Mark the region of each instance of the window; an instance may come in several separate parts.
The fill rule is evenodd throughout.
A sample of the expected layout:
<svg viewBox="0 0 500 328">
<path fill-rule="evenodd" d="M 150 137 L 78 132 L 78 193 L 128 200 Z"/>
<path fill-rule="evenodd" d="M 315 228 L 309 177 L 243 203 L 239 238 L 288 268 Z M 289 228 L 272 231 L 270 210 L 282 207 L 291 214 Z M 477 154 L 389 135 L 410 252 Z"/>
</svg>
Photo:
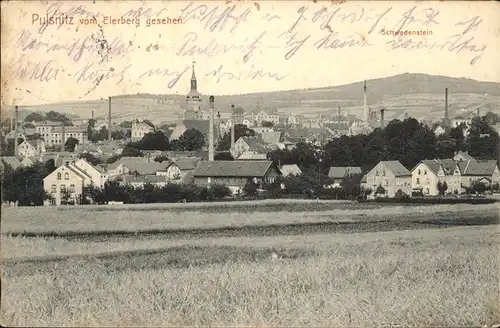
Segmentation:
<svg viewBox="0 0 500 328">
<path fill-rule="evenodd" d="M 57 173 L 57 180 L 61 180 L 62 178 L 62 174 L 61 173 Z"/>
<path fill-rule="evenodd" d="M 70 192 L 74 193 L 75 191 L 75 186 L 76 185 L 72 184 L 70 186 Z"/>
<path fill-rule="evenodd" d="M 66 188 L 64 184 L 60 185 L 60 192 L 63 192 Z"/>
<path fill-rule="evenodd" d="M 52 185 L 51 187 L 51 191 L 52 193 L 56 193 L 57 191 L 57 186 L 56 185 Z"/>
<path fill-rule="evenodd" d="M 424 170 L 424 175 L 427 175 L 427 170 Z"/>
<path fill-rule="evenodd" d="M 421 175 L 421 171 L 422 170 L 418 169 L 418 175 Z"/>
<path fill-rule="evenodd" d="M 416 180 L 417 185 L 418 184 L 420 184 L 420 180 L 418 177 Z"/>
<path fill-rule="evenodd" d="M 69 173 L 65 173 L 65 178 L 63 179 L 68 180 L 69 180 Z"/>
<path fill-rule="evenodd" d="M 386 174 L 385 170 L 383 170 L 382 175 L 383 176 L 387 175 Z"/>
<path fill-rule="evenodd" d="M 385 186 L 386 186 L 390 185 L 388 184 L 388 180 L 385 180 Z"/>
</svg>

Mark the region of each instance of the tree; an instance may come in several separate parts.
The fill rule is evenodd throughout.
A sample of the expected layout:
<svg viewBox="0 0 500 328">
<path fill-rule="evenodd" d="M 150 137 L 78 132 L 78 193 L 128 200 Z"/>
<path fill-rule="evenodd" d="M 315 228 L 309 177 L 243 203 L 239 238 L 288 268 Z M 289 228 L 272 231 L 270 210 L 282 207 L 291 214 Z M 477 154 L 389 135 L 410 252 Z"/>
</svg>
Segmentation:
<svg viewBox="0 0 500 328">
<path fill-rule="evenodd" d="M 269 121 L 262 121 L 261 123 L 261 127 L 268 128 L 272 128 L 274 125 L 274 123 Z"/>
<path fill-rule="evenodd" d="M 158 130 L 151 133 L 147 133 L 141 140 L 132 144 L 134 148 L 142 150 L 157 150 L 164 151 L 169 150 L 169 141 L 162 131 Z"/>
<path fill-rule="evenodd" d="M 447 189 L 448 189 L 448 186 L 445 180 L 444 182 L 438 181 L 437 186 L 437 190 L 438 188 L 439 195 L 444 195 Z"/>
<path fill-rule="evenodd" d="M 386 192 L 385 188 L 380 185 L 379 185 L 376 190 L 375 192 L 375 196 L 378 195 L 384 195 Z"/>
<path fill-rule="evenodd" d="M 46 120 L 46 118 L 44 114 L 34 112 L 27 115 L 24 120 L 26 122 L 40 122 Z"/>
<path fill-rule="evenodd" d="M 181 149 L 177 149 L 179 150 L 190 151 L 200 150 L 205 144 L 205 138 L 204 134 L 199 131 L 195 129 L 187 129 L 179 138 L 179 145 Z"/>
<path fill-rule="evenodd" d="M 130 121 L 124 121 L 120 123 L 119 126 L 123 128 L 130 129 L 132 128 L 132 122 Z"/>
<path fill-rule="evenodd" d="M 158 156 L 154 158 L 154 161 L 157 162 L 161 163 L 165 161 L 169 161 L 169 158 L 166 156 Z"/>
<path fill-rule="evenodd" d="M 500 118 L 499 115 L 490 111 L 488 111 L 485 116 L 485 120 L 492 126 L 500 122 Z"/>
<path fill-rule="evenodd" d="M 487 188 L 486 184 L 480 181 L 476 180 L 471 183 L 470 190 L 471 193 L 477 193 L 481 194 L 485 192 L 488 188 Z"/>
<path fill-rule="evenodd" d="M 63 189 L 62 189 L 60 193 L 61 199 L 61 205 L 66 205 L 73 204 L 72 195 L 71 191 L 69 189 L 65 188 Z"/>
<path fill-rule="evenodd" d="M 155 128 L 154 124 L 149 120 L 145 119 L 144 121 L 143 119 L 143 123 L 147 124 L 148 125 L 153 128 Z"/>
<path fill-rule="evenodd" d="M 142 157 L 143 155 L 141 151 L 130 144 L 127 144 L 123 150 L 121 154 L 122 157 Z"/>
<path fill-rule="evenodd" d="M 483 116 L 483 118 L 475 118 L 473 119 L 470 127 L 469 134 L 466 140 L 466 149 L 471 156 L 477 159 L 498 159 L 500 153 L 498 150 L 500 146 L 499 139 L 500 141 L 499 135 L 488 123 Z"/>
<path fill-rule="evenodd" d="M 71 137 L 70 137 L 66 140 L 64 148 L 66 150 L 64 151 L 74 152 L 76 145 L 79 144 L 79 140 L 75 138 Z"/>
</svg>

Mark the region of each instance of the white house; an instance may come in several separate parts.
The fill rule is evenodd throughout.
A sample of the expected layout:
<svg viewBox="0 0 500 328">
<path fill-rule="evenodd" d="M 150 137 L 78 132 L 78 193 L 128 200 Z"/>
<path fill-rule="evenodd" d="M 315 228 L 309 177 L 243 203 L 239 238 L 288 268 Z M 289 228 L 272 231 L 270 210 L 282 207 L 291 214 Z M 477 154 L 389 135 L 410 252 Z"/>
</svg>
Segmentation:
<svg viewBox="0 0 500 328">
<path fill-rule="evenodd" d="M 280 167 L 280 171 L 281 171 L 283 176 L 285 177 L 293 175 L 296 176 L 301 175 L 302 173 L 301 169 L 295 164 L 290 164 L 292 165 L 283 165 Z"/>
<path fill-rule="evenodd" d="M 439 195 L 439 191 L 437 187 L 438 182 L 444 183 L 446 180 L 446 175 L 444 169 L 439 161 L 440 160 L 423 160 L 414 167 L 411 172 L 412 176 L 412 187 L 413 191 L 420 192 L 425 195 L 435 196 Z"/>
<path fill-rule="evenodd" d="M 46 152 L 45 144 L 44 140 L 40 139 L 36 139 L 38 140 L 25 140 L 20 144 L 18 146 L 18 152 L 17 156 L 22 157 L 38 157 L 42 154 Z"/>
<path fill-rule="evenodd" d="M 169 181 L 176 182 L 181 182 L 188 173 L 193 172 L 196 167 L 199 161 L 189 160 L 176 160 L 169 163 L 165 170 L 156 172 L 156 175 L 163 175 L 167 177 Z"/>
<path fill-rule="evenodd" d="M 147 124 L 143 122 L 138 122 L 136 121 L 132 123 L 131 136 L 132 141 L 140 141 L 146 134 L 154 132 L 154 128 Z"/>
<path fill-rule="evenodd" d="M 399 189 L 406 194 L 411 196 L 412 190 L 411 182 L 412 174 L 398 161 L 381 161 L 366 174 L 366 186 L 372 189 L 374 195 L 379 187 L 382 186 L 385 192 L 384 195 L 387 197 L 394 197 Z"/>
<path fill-rule="evenodd" d="M 80 203 L 80 197 L 83 192 L 83 188 L 92 184 L 92 179 L 90 175 L 67 162 L 59 167 L 43 179 L 44 186 L 44 190 L 52 196 L 52 204 L 56 205 L 60 205 L 65 191 L 69 191 L 70 200 L 75 203 Z"/>
</svg>

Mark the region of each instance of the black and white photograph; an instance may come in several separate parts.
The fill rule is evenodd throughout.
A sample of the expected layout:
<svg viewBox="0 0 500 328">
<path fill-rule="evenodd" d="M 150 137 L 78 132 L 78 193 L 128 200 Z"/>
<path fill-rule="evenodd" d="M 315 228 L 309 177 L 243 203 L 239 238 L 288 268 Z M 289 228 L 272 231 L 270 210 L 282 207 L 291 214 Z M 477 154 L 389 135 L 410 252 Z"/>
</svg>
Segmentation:
<svg viewBox="0 0 500 328">
<path fill-rule="evenodd" d="M 353 1 L 347 0 L 277 1 L 265 0 L 183 1 L 17 1 L 1 1 L 1 101 L 0 136 L 1 210 L 0 233 L 0 325 L 8 327 L 462 327 L 500 328 L 500 19 L 500 4 L 496 1 Z"/>
</svg>

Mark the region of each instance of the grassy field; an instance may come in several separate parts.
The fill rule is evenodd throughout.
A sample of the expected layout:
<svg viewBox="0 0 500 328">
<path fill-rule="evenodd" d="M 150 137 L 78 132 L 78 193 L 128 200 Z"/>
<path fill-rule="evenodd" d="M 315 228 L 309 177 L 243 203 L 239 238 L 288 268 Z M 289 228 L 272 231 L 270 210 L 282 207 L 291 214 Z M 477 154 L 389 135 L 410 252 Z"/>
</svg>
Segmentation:
<svg viewBox="0 0 500 328">
<path fill-rule="evenodd" d="M 311 222 L 315 220 L 348 220 L 368 222 L 384 219 L 395 221 L 425 220 L 444 216 L 464 223 L 472 214 L 486 218 L 499 209 L 492 205 L 387 206 L 380 208 L 345 207 L 316 212 L 216 213 L 199 211 L 180 212 L 169 207 L 145 206 L 141 212 L 122 209 L 87 211 L 83 208 L 63 209 L 9 209 L 3 213 L 1 243 L 2 266 L 0 324 L 10 326 L 349 326 L 377 327 L 418 326 L 491 326 L 500 322 L 499 282 L 500 260 L 500 227 L 498 220 L 486 226 L 469 226 L 380 232 L 346 233 L 315 232 L 306 234 L 240 235 L 219 237 L 210 235 L 188 236 L 168 239 L 158 235 L 152 238 L 129 237 L 117 240 L 105 237 L 98 241 L 86 239 L 12 237 L 3 229 L 32 231 L 112 229 L 122 224 L 128 229 L 143 229 L 148 223 L 166 228 L 198 228 L 261 224 L 272 221 Z"/>
<path fill-rule="evenodd" d="M 119 206 L 69 207 L 21 208 L 5 208 L 2 214 L 1 234 L 29 232 L 36 233 L 46 233 L 50 232 L 61 233 L 93 232 L 170 230 L 180 229 L 184 230 L 251 226 L 280 225 L 299 223 L 340 222 L 355 222 L 385 220 L 403 220 L 407 218 L 432 218 L 439 215 L 444 217 L 458 213 L 462 215 L 475 215 L 479 213 L 498 213 L 498 204 L 476 205 L 461 204 L 457 205 L 396 206 L 346 204 L 330 204 L 330 209 L 321 211 L 310 211 L 309 207 L 315 207 L 314 203 L 304 202 L 305 207 L 300 211 L 247 212 L 251 203 L 241 205 L 241 212 L 231 204 L 231 211 L 223 214 L 215 212 L 228 204 L 221 203 L 216 207 L 209 205 L 214 209 L 205 212 L 206 206 L 198 211 L 178 211 L 183 208 L 174 204 L 140 206 L 134 209 L 133 205 Z M 196 209 L 198 205 L 193 205 L 191 209 Z"/>
</svg>

